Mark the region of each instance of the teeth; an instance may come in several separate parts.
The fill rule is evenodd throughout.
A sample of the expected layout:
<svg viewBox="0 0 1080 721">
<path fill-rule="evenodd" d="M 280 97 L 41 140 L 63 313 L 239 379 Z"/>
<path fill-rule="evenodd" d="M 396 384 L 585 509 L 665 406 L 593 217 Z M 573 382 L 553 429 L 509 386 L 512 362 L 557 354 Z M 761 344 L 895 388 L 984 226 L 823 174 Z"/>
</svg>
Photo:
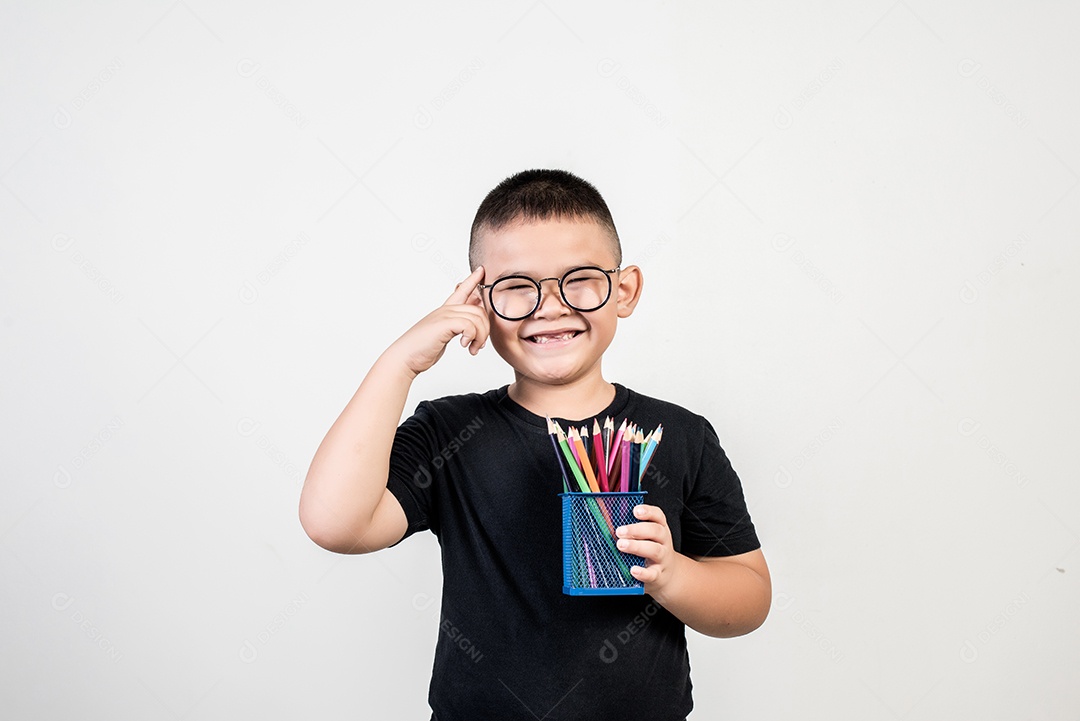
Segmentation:
<svg viewBox="0 0 1080 721">
<path fill-rule="evenodd" d="M 531 337 L 533 341 L 541 344 L 546 343 L 570 339 L 577 331 L 570 331 L 559 334 L 537 335 Z"/>
</svg>

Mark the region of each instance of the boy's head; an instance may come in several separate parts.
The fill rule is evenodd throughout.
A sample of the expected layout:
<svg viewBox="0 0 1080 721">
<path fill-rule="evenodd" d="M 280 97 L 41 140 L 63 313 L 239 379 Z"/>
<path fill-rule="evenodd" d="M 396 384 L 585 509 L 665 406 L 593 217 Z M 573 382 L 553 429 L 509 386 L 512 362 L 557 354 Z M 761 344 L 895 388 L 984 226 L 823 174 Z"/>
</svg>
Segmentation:
<svg viewBox="0 0 1080 721">
<path fill-rule="evenodd" d="M 636 306 L 642 286 L 641 270 L 634 266 L 622 267 L 621 247 L 611 215 L 604 200 L 591 184 L 563 170 L 528 170 L 507 178 L 488 194 L 478 210 L 471 231 L 470 264 L 474 270 L 483 265 L 483 281 L 476 291 L 491 320 L 490 340 L 497 353 L 513 367 L 518 380 L 546 386 L 601 379 L 599 361 L 615 335 L 618 318 L 628 317 Z"/>
<path fill-rule="evenodd" d="M 610 243 L 615 266 L 621 265 L 622 258 L 621 245 L 612 216 L 604 199 L 594 186 L 583 179 L 564 170 L 548 169 L 534 169 L 520 172 L 505 179 L 489 192 L 478 209 L 471 228 L 469 252 L 470 271 L 482 264 L 483 237 L 511 225 L 556 219 L 591 221 L 602 227 Z"/>
</svg>

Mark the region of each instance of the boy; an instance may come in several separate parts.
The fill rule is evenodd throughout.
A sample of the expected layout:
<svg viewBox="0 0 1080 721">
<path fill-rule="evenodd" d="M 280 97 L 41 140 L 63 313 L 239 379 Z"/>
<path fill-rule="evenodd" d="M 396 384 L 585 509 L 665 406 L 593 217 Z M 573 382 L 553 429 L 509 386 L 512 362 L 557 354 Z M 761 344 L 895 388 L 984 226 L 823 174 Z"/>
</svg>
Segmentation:
<svg viewBox="0 0 1080 721">
<path fill-rule="evenodd" d="M 402 335 L 377 360 L 315 454 L 302 491 L 299 518 L 315 543 L 338 553 L 366 553 L 386 548 L 421 530 L 432 529 L 441 544 L 444 578 L 440 630 L 428 700 L 438 721 L 489 719 L 684 719 L 692 707 L 685 625 L 713 637 L 747 634 L 763 623 L 771 601 L 771 580 L 738 480 L 709 421 L 679 406 L 647 397 L 603 378 L 600 364 L 620 319 L 631 315 L 640 297 L 643 276 L 637 266 L 622 267 L 620 243 L 608 207 L 593 185 L 565 171 L 531 170 L 506 178 L 482 202 L 472 226 L 469 255 L 472 271 L 443 304 Z M 609 416 L 650 429 L 663 423 L 664 435 L 642 482 L 647 502 L 636 509 L 637 522 L 617 529 L 619 549 L 646 559 L 646 567 L 631 569 L 646 591 L 642 596 L 570 596 L 561 594 L 561 475 L 544 417 L 575 428 Z M 474 356 L 489 341 L 514 371 L 514 382 L 491 391 L 423 401 L 397 428 L 412 380 L 437 362 L 449 341 L 458 336 Z"/>
</svg>

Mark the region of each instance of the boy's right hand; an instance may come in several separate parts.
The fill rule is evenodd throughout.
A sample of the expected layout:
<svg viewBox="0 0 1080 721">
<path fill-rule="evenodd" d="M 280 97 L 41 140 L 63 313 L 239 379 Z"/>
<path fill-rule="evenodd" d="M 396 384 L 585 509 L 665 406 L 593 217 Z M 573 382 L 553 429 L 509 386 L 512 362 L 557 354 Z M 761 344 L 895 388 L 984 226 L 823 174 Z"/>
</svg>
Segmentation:
<svg viewBox="0 0 1080 721">
<path fill-rule="evenodd" d="M 430 368 L 441 358 L 449 341 L 457 335 L 462 335 L 461 346 L 467 346 L 474 356 L 486 343 L 490 330 L 487 313 L 483 306 L 478 286 L 484 277 L 484 269 L 481 265 L 463 281 L 458 283 L 454 291 L 441 306 L 423 318 L 392 344 L 390 349 L 394 355 L 402 359 L 409 371 L 416 375 Z"/>
</svg>

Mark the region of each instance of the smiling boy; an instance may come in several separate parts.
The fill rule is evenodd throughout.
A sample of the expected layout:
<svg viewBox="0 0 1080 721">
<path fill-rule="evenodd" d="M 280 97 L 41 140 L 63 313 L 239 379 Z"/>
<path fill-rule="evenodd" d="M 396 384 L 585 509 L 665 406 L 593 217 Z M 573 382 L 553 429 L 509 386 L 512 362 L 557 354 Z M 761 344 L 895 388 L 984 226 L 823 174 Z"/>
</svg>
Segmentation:
<svg viewBox="0 0 1080 721">
<path fill-rule="evenodd" d="M 376 361 L 316 452 L 301 495 L 300 516 L 305 531 L 321 547 L 344 554 L 382 550 L 421 530 L 432 530 L 440 542 L 444 575 L 440 626 L 429 696 L 433 719 L 685 719 L 693 706 L 684 626 L 714 637 L 747 634 L 762 624 L 770 606 L 771 581 L 738 479 L 709 421 L 686 409 L 605 380 L 601 363 L 621 318 L 630 317 L 642 294 L 642 272 L 636 265 L 622 267 L 620 241 L 606 204 L 592 185 L 565 171 L 532 169 L 507 178 L 486 196 L 473 223 L 469 256 L 473 272 L 436 308 L 390 345 Z M 643 427 L 665 426 L 664 440 L 642 483 L 648 502 L 635 510 L 638 522 L 618 529 L 618 547 L 647 561 L 630 572 L 644 584 L 644 596 L 576 597 L 561 594 L 560 472 L 546 430 L 545 415 L 568 425 L 592 427 L 591 418 L 627 418 Z M 514 371 L 514 382 L 492 390 L 425 401 L 398 427 L 412 381 L 440 359 L 448 343 L 457 336 L 474 356 L 488 341 Z"/>
</svg>

